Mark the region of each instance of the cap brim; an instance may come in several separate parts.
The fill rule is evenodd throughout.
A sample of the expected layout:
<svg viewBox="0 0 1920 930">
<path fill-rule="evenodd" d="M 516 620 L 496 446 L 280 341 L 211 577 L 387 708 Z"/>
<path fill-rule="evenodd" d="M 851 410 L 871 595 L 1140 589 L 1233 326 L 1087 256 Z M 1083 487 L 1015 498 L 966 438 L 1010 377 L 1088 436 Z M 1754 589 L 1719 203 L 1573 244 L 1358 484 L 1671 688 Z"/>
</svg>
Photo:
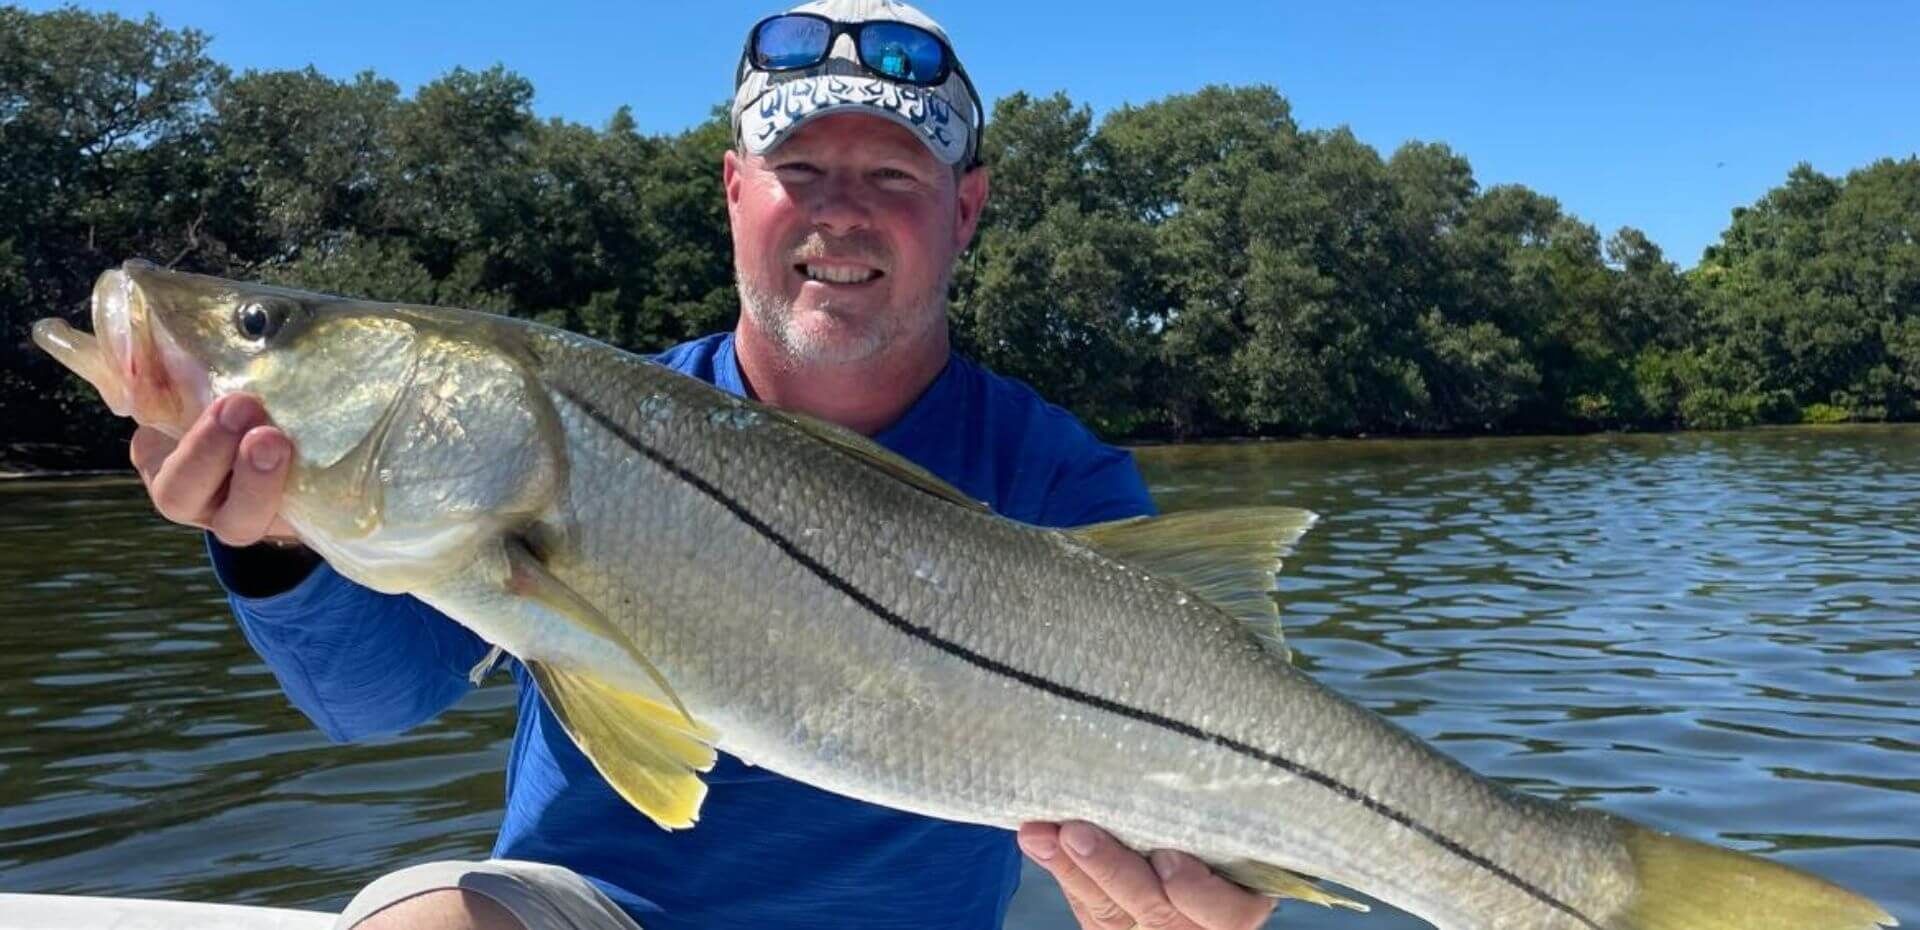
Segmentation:
<svg viewBox="0 0 1920 930">
<path fill-rule="evenodd" d="M 831 113 L 860 112 L 887 118 L 915 133 L 944 164 L 959 164 L 968 154 L 973 128 L 937 89 L 895 83 L 881 78 L 827 74 L 771 80 L 763 92 L 740 108 L 737 122 L 740 142 L 750 154 L 764 154 L 779 145 L 808 119 Z M 754 75 L 753 79 L 766 80 L 765 75 Z"/>
</svg>

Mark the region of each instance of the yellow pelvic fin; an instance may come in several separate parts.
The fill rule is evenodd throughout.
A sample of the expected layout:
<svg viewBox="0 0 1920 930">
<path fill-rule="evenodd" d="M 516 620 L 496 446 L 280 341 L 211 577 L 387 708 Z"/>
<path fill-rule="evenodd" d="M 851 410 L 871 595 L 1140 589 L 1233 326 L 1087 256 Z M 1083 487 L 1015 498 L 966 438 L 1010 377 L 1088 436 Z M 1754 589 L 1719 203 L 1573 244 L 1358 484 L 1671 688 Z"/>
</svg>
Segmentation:
<svg viewBox="0 0 1920 930">
<path fill-rule="evenodd" d="M 674 709 L 647 698 L 614 689 L 590 677 L 532 662 L 527 665 L 545 698 L 571 738 L 618 794 L 668 831 L 692 827 L 708 789 L 697 773 L 710 770 L 716 761 L 715 734 L 710 729 L 694 723 Z"/>
<path fill-rule="evenodd" d="M 1623 930 L 1871 930 L 1898 925 L 1895 919 L 1872 901 L 1808 873 L 1753 856 L 1628 824 L 1621 824 L 1622 837 L 1635 866 L 1636 890 L 1619 925 Z"/>
<path fill-rule="evenodd" d="M 553 575 L 522 539 L 508 539 L 503 546 L 508 568 L 504 583 L 509 593 L 534 600 L 555 614 L 624 651 L 659 689 L 658 697 L 678 710 L 689 726 L 699 726 L 658 668 L 616 627 L 592 604 Z"/>
<path fill-rule="evenodd" d="M 1312 512 L 1295 508 L 1265 507 L 1184 512 L 1159 517 L 1137 518 L 1093 525 L 1070 531 L 1080 541 L 1104 555 L 1171 581 L 1233 616 L 1281 656 L 1288 656 L 1273 590 L 1282 557 L 1318 518 Z"/>
<path fill-rule="evenodd" d="M 1214 866 L 1215 872 L 1251 890 L 1279 898 L 1291 898 L 1330 908 L 1341 907 L 1364 913 L 1371 910 L 1368 905 L 1330 892 L 1304 877 L 1276 866 L 1247 860 L 1233 862 Z"/>
</svg>

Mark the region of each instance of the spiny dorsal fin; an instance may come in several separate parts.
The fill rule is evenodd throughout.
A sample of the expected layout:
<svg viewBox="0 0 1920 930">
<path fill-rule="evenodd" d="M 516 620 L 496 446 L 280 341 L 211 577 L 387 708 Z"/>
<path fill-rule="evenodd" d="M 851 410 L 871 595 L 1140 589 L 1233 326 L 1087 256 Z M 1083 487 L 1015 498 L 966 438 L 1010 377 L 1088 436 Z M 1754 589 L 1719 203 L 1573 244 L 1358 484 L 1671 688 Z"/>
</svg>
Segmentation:
<svg viewBox="0 0 1920 930">
<path fill-rule="evenodd" d="M 591 677 L 561 670 L 535 661 L 526 665 L 569 736 L 619 794 L 666 830 L 692 827 L 708 789 L 697 773 L 709 771 L 716 761 L 715 734 L 710 728 L 694 723 L 673 707 L 608 686 Z"/>
<path fill-rule="evenodd" d="M 1183 512 L 1159 517 L 1135 518 L 1083 527 L 1069 532 L 1083 543 L 1109 557 L 1147 571 L 1180 586 L 1234 616 L 1284 658 L 1288 655 L 1274 597 L 1274 577 L 1292 546 L 1318 518 L 1314 513 L 1296 508 L 1268 507 Z"/>
<path fill-rule="evenodd" d="M 888 450 L 866 437 L 837 425 L 810 417 L 781 411 L 763 411 L 864 464 L 931 495 L 979 512 L 991 512 L 987 505 L 951 485 L 920 466 Z"/>
<path fill-rule="evenodd" d="M 1371 911 L 1368 905 L 1330 892 L 1304 877 L 1279 867 L 1247 859 L 1214 866 L 1216 872 L 1248 889 L 1279 898 L 1292 898 L 1327 907 L 1340 907 L 1364 913 Z"/>
</svg>

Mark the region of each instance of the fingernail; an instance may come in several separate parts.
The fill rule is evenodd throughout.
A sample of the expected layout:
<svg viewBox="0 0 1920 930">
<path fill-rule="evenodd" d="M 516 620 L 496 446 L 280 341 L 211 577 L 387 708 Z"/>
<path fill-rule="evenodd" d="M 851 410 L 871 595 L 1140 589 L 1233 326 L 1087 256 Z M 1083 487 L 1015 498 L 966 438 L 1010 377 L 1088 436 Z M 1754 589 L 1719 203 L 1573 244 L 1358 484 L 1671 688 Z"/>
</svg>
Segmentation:
<svg viewBox="0 0 1920 930">
<path fill-rule="evenodd" d="M 220 426 L 230 432 L 239 433 L 250 427 L 253 417 L 250 403 L 238 397 L 226 399 L 218 414 Z"/>
<path fill-rule="evenodd" d="M 285 450 L 277 443 L 263 443 L 251 451 L 249 459 L 255 470 L 263 472 L 270 472 L 279 466 L 285 458 Z"/>
<path fill-rule="evenodd" d="M 1167 850 L 1157 850 L 1152 853 L 1149 858 L 1155 872 L 1162 881 L 1170 879 L 1178 870 L 1180 866 L 1180 855 Z"/>
<path fill-rule="evenodd" d="M 1061 842 L 1073 853 L 1080 856 L 1086 856 L 1093 853 L 1096 845 L 1096 840 L 1090 828 L 1081 825 L 1073 824 L 1063 826 L 1060 831 Z"/>
<path fill-rule="evenodd" d="M 1028 855 L 1041 862 L 1051 861 L 1058 853 L 1058 843 L 1052 836 L 1034 837 L 1027 840 L 1023 846 Z"/>
</svg>

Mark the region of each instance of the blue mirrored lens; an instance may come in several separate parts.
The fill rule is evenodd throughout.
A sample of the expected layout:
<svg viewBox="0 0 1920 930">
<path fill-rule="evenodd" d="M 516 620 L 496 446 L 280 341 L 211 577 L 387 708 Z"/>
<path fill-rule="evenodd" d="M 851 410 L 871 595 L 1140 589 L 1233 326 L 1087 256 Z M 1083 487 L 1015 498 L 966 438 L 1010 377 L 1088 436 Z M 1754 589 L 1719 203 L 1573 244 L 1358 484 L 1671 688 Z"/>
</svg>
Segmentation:
<svg viewBox="0 0 1920 930">
<path fill-rule="evenodd" d="M 754 49 L 757 66 L 766 69 L 782 69 L 804 67 L 817 63 L 826 57 L 831 33 L 830 25 L 822 20 L 801 16 L 785 16 L 767 20 L 755 34 Z"/>
<path fill-rule="evenodd" d="M 922 28 L 902 23 L 868 23 L 860 34 L 861 58 L 868 68 L 892 78 L 920 83 L 929 83 L 943 76 L 945 52 L 937 37 Z"/>
</svg>

